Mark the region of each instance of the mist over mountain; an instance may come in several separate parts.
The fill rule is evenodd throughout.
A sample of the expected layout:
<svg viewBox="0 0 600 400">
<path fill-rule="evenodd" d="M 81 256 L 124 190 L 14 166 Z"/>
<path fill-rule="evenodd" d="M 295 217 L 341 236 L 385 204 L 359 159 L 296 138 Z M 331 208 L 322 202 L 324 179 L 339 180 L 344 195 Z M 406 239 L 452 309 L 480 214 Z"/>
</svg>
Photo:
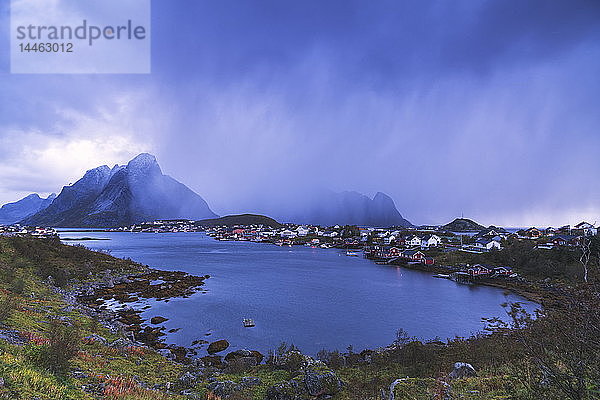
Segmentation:
<svg viewBox="0 0 600 400">
<path fill-rule="evenodd" d="M 48 207 L 56 197 L 55 192 L 46 198 L 42 198 L 38 194 L 34 193 L 29 195 L 18 201 L 3 205 L 0 209 L 0 224 L 8 225 L 16 223 Z"/>
<path fill-rule="evenodd" d="M 291 210 L 276 218 L 281 221 L 329 226 L 339 224 L 374 226 L 384 227 L 391 226 L 413 226 L 410 222 L 403 217 L 396 207 L 393 199 L 384 193 L 378 192 L 372 199 L 365 195 L 354 191 L 335 192 L 325 191 L 308 199 L 305 205 L 296 210 Z"/>
<path fill-rule="evenodd" d="M 120 226 L 158 219 L 170 219 L 185 218 L 194 220 L 218 217 L 211 210 L 205 200 L 186 186 L 167 175 L 163 174 L 155 157 L 143 152 L 125 166 L 115 165 L 112 169 L 105 165 L 90 170 L 79 180 L 70 186 L 65 186 L 50 206 L 24 219 L 22 224 L 64 227 L 107 227 Z"/>
</svg>

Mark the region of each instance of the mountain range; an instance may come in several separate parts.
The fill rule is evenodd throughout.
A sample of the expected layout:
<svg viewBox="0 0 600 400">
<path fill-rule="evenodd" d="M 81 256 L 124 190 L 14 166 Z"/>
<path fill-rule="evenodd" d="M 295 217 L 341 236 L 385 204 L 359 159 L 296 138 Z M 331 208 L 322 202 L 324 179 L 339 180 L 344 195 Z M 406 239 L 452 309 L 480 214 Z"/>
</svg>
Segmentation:
<svg viewBox="0 0 600 400">
<path fill-rule="evenodd" d="M 0 224 L 8 225 L 16 223 L 48 207 L 57 196 L 53 193 L 45 199 L 36 194 L 31 194 L 16 202 L 5 204 L 0 209 Z"/>
<path fill-rule="evenodd" d="M 338 224 L 343 225 L 359 225 L 381 227 L 395 226 L 406 227 L 413 225 L 403 217 L 397 209 L 392 198 L 381 192 L 376 193 L 372 199 L 365 195 L 354 191 L 334 192 L 329 191 L 321 193 L 307 201 L 302 211 L 286 216 L 282 216 L 277 220 L 287 220 L 299 223 L 314 224 L 329 226 Z"/>
<path fill-rule="evenodd" d="M 163 173 L 154 156 L 144 153 L 137 156 L 126 165 L 116 165 L 112 168 L 105 165 L 88 171 L 83 177 L 72 185 L 64 187 L 60 193 L 48 207 L 24 219 L 21 223 L 25 225 L 71 227 L 111 227 L 128 225 L 158 219 L 170 219 L 183 218 L 195 220 L 218 217 L 211 210 L 205 200 L 186 186 Z"/>
<path fill-rule="evenodd" d="M 87 171 L 84 176 L 73 184 L 64 187 L 58 196 L 52 195 L 45 199 L 33 194 L 17 202 L 7 204 L 0 209 L 0 224 L 11 224 L 19 222 L 23 225 L 63 227 L 108 227 L 125 226 L 160 219 L 179 219 L 202 220 L 218 218 L 204 199 L 183 184 L 163 173 L 155 157 L 146 153 L 137 156 L 126 165 L 116 165 L 111 168 L 105 165 Z M 360 193 L 347 191 L 342 193 L 324 192 L 302 203 L 298 210 L 291 210 L 285 215 L 277 215 L 279 220 L 288 222 L 324 225 L 405 226 L 412 226 L 398 211 L 392 199 L 380 191 L 372 199 Z"/>
</svg>

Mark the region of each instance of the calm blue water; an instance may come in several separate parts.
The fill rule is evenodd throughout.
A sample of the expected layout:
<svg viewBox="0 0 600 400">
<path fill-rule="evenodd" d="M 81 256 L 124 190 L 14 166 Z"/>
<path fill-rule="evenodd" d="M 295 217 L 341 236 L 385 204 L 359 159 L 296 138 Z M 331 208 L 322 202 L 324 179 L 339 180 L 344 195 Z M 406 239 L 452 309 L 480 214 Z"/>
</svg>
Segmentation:
<svg viewBox="0 0 600 400">
<path fill-rule="evenodd" d="M 424 339 L 467 336 L 483 329 L 482 317 L 506 317 L 501 303 L 525 300 L 521 297 L 490 287 L 461 285 L 448 280 L 432 278 L 429 273 L 378 265 L 359 257 L 348 257 L 342 250 L 299 247 L 293 248 L 246 242 L 218 242 L 200 233 L 61 233 L 62 238 L 103 237 L 111 240 L 74 242 L 93 249 L 108 249 L 113 256 L 129 258 L 157 268 L 183 271 L 198 275 L 211 274 L 204 287 L 207 293 L 198 293 L 188 299 L 174 299 L 168 302 L 150 302 L 151 308 L 142 315 L 148 318 L 159 315 L 170 318 L 164 325 L 168 328 L 181 328 L 178 332 L 167 335 L 167 342 L 187 346 L 195 339 L 215 340 L 226 338 L 231 344 L 231 349 L 248 348 L 265 352 L 276 347 L 281 342 L 293 343 L 306 353 L 313 354 L 323 348 L 344 350 L 351 344 L 355 351 L 387 345 L 394 341 L 397 329 L 402 328 L 411 335 Z M 244 328 L 241 321 L 245 317 L 255 319 L 256 328 Z M 529 310 L 536 305 L 527 302 Z"/>
</svg>

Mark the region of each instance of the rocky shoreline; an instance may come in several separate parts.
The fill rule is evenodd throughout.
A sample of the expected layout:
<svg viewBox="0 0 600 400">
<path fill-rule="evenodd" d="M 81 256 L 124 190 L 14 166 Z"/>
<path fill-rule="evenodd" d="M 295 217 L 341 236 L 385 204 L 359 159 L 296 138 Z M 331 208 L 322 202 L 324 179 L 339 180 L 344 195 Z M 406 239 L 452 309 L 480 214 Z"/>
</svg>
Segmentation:
<svg viewBox="0 0 600 400">
<path fill-rule="evenodd" d="M 140 315 L 147 306 L 138 308 L 129 305 L 143 300 L 168 301 L 173 298 L 186 298 L 201 291 L 205 281 L 210 275 L 196 276 L 180 271 L 166 271 L 143 267 L 143 272 L 121 275 L 116 275 L 107 270 L 99 279 L 74 285 L 68 290 L 57 288 L 50 279 L 47 283 L 55 293 L 60 294 L 70 307 L 76 308 L 85 315 L 98 321 L 112 332 L 122 336 L 118 344 L 123 347 L 130 346 L 143 346 L 154 349 L 164 356 L 176 362 L 190 364 L 195 358 L 204 365 L 221 369 L 233 364 L 237 367 L 248 368 L 260 364 L 265 356 L 258 351 L 242 349 L 231 352 L 224 357 L 218 354 L 229 348 L 229 342 L 223 339 L 212 342 L 201 339 L 194 340 L 189 347 L 165 344 L 166 328 L 161 324 L 169 319 L 158 315 L 145 320 Z M 198 349 L 205 346 L 208 355 L 198 358 Z M 117 301 L 118 307 L 110 307 L 107 303 Z M 168 330 L 169 333 L 176 332 L 179 328 Z M 102 338 L 93 338 L 102 341 Z"/>
<path fill-rule="evenodd" d="M 123 345 L 142 345 L 159 351 L 162 355 L 179 362 L 190 361 L 186 358 L 194 355 L 194 349 L 165 344 L 163 339 L 165 335 L 163 326 L 150 326 L 161 324 L 168 319 L 158 316 L 145 321 L 140 315 L 143 310 L 127 305 L 143 300 L 169 301 L 169 299 L 178 297 L 185 298 L 202 290 L 205 281 L 209 276 L 198 277 L 179 271 L 165 271 L 143 267 L 142 272 L 116 275 L 109 270 L 104 271 L 101 277 L 88 282 L 75 283 L 70 289 L 62 289 L 56 286 L 51 279 L 46 282 L 54 292 L 60 294 L 67 303 L 69 308 L 75 308 L 87 316 L 96 320 L 107 328 L 113 333 L 123 335 Z M 107 304 L 112 301 L 117 302 L 118 307 L 111 307 Z"/>
<path fill-rule="evenodd" d="M 106 270 L 102 276 L 89 282 L 74 283 L 70 289 L 62 289 L 54 285 L 52 278 L 44 282 L 65 300 L 68 309 L 76 310 L 95 320 L 122 337 L 110 343 L 102 336 L 92 335 L 83 339 L 89 341 L 96 341 L 114 348 L 144 347 L 153 349 L 170 360 L 187 366 L 186 371 L 170 388 L 192 388 L 199 381 L 208 381 L 206 388 L 215 395 L 225 398 L 263 383 L 260 378 L 253 376 L 243 377 L 239 383 L 218 378 L 222 374 L 254 371 L 264 361 L 268 361 L 272 367 L 302 372 L 297 378 L 271 386 L 266 393 L 266 399 L 280 399 L 293 393 L 300 398 L 326 398 L 340 391 L 344 385 L 332 369 L 322 362 L 291 349 L 266 360 L 264 355 L 254 350 L 241 349 L 230 352 L 223 356 L 217 354 L 229 349 L 229 341 L 222 339 L 211 343 L 201 339 L 193 342 L 191 347 L 168 345 L 163 340 L 165 328 L 160 326 L 167 318 L 158 315 L 145 321 L 140 315 L 142 311 L 126 305 L 144 299 L 163 301 L 178 297 L 188 297 L 201 290 L 208 275 L 200 277 L 177 271 L 162 271 L 143 266 L 141 272 L 118 275 Z M 198 358 L 196 350 L 198 345 L 207 345 L 208 355 Z M 117 301 L 122 307 L 107 307 L 106 301 Z M 365 351 L 361 355 L 369 359 L 373 351 Z M 180 394 L 194 396 L 194 392 L 187 389 Z"/>
</svg>

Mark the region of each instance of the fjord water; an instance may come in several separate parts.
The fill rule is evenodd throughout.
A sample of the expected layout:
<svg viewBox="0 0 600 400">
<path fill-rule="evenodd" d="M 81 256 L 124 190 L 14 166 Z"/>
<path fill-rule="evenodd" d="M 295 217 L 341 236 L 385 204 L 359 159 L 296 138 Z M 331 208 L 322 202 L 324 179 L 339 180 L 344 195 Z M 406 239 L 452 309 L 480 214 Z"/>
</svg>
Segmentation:
<svg viewBox="0 0 600 400">
<path fill-rule="evenodd" d="M 502 303 L 522 301 L 529 311 L 537 306 L 518 296 L 493 287 L 461 285 L 448 280 L 432 278 L 432 274 L 392 266 L 378 265 L 361 257 L 347 257 L 344 251 L 333 249 L 319 249 L 297 246 L 291 248 L 259 243 L 217 241 L 201 233 L 167 233 L 163 234 L 107 232 L 82 233 L 60 232 L 63 238 L 93 237 L 111 239 L 99 241 L 67 241 L 95 249 L 109 250 L 113 256 L 127 258 L 161 269 L 180 270 L 197 275 L 210 275 L 204 286 L 206 293 L 199 292 L 188 298 L 172 299 L 168 302 L 146 302 L 152 307 L 143 312 L 142 317 L 163 316 L 170 319 L 163 324 L 167 329 L 182 328 L 177 332 L 167 334 L 166 342 L 189 347 L 195 339 L 211 341 L 225 338 L 231 343 L 230 349 L 247 348 L 265 352 L 276 347 L 281 342 L 293 343 L 304 352 L 313 355 L 321 349 L 344 350 L 351 344 L 355 351 L 389 345 L 395 338 L 396 331 L 400 328 L 421 339 L 464 337 L 483 329 L 482 317 L 507 318 Z M 255 328 L 243 328 L 242 318 L 252 318 L 257 323 Z"/>
</svg>

